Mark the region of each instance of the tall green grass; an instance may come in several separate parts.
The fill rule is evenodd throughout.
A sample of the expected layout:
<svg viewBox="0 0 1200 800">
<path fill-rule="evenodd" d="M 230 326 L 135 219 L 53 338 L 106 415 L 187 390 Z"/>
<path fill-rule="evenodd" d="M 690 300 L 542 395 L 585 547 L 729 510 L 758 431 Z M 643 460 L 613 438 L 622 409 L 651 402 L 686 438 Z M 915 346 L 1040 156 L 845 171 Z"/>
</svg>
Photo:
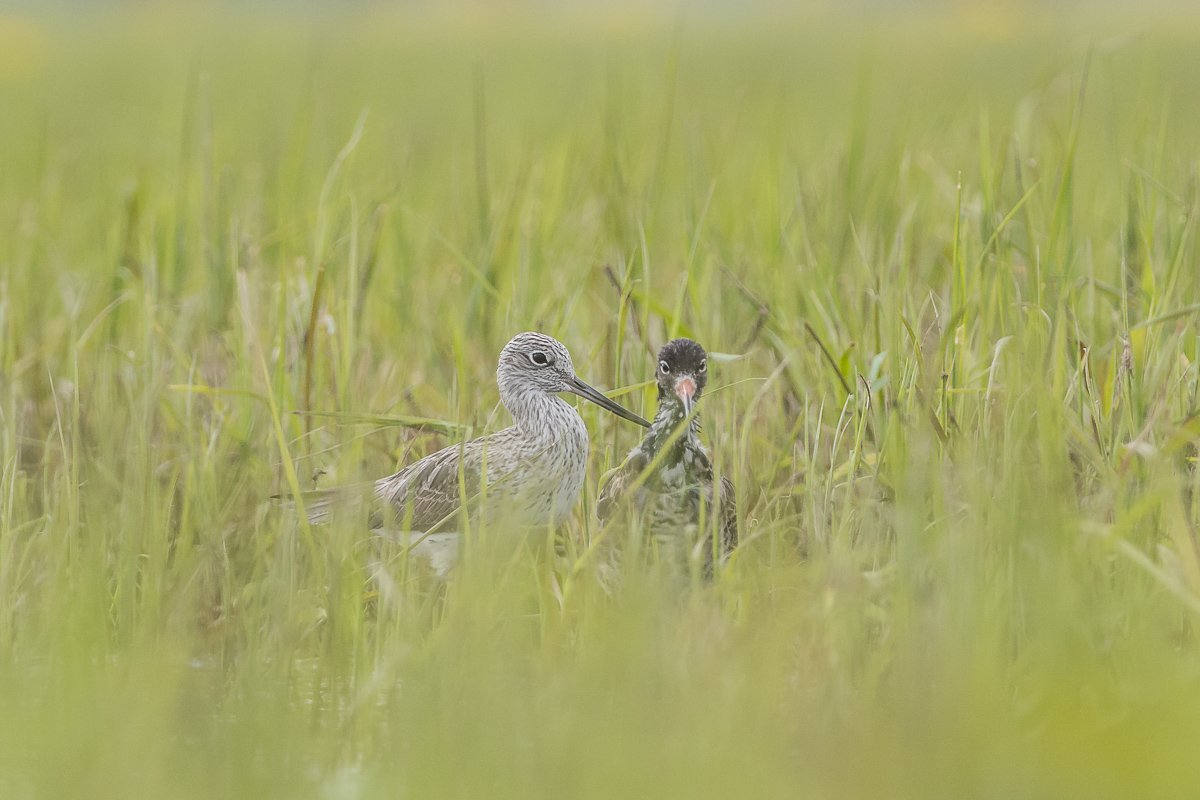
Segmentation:
<svg viewBox="0 0 1200 800">
<path fill-rule="evenodd" d="M 1200 560 L 1193 503 L 1200 299 L 1197 243 L 1200 32 L 1196 19 L 1107 19 L 1033 11 L 839 15 L 835 13 L 449 13 L 378 11 L 209 17 L 148 7 L 93 19 L 0 17 L 0 580 L 0 797 L 519 797 L 1191 797 L 1200 781 Z M 653 564 L 630 558 L 616 590 L 596 556 L 595 482 L 635 441 L 638 430 L 589 408 L 592 478 L 569 529 L 512 539 L 480 532 L 445 585 L 353 524 L 307 529 L 269 504 L 270 494 L 372 478 L 445 444 L 507 424 L 492 379 L 498 348 L 524 329 L 546 330 L 569 345 L 581 375 L 649 414 L 652 350 L 672 335 L 693 336 L 718 355 L 703 414 L 716 462 L 737 483 L 743 546 L 713 585 L 682 588 Z"/>
</svg>

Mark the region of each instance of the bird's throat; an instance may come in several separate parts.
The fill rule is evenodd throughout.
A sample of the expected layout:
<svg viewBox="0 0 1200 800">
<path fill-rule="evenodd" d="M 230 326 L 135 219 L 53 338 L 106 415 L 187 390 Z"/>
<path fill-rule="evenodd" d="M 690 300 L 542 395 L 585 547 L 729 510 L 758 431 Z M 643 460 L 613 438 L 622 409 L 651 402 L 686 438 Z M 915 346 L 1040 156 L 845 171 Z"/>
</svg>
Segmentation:
<svg viewBox="0 0 1200 800">
<path fill-rule="evenodd" d="M 687 431 L 679 431 L 684 426 L 686 417 L 681 404 L 664 401 L 659 404 L 655 417 L 643 443 L 643 449 L 654 454 L 667 450 L 663 457 L 665 464 L 675 463 L 682 458 L 687 445 L 698 438 L 698 419 L 694 414 L 690 421 L 686 422 Z"/>
</svg>

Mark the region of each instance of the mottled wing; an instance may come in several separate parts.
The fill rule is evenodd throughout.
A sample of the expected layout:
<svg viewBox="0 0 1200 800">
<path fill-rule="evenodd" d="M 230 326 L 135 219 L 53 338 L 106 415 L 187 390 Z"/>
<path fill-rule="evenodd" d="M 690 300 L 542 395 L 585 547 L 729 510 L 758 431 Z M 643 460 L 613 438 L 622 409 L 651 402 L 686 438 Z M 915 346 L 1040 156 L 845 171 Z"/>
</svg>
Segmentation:
<svg viewBox="0 0 1200 800">
<path fill-rule="evenodd" d="M 721 521 L 721 549 L 724 554 L 728 554 L 737 546 L 739 539 L 735 489 L 728 477 L 722 475 L 719 484 L 720 495 L 716 500 L 719 510 Z"/>
<path fill-rule="evenodd" d="M 611 478 L 602 486 L 597 505 L 597 516 L 601 523 L 607 522 L 627 499 L 626 495 L 646 465 L 646 459 L 640 448 L 636 448 L 614 472 Z"/>
<path fill-rule="evenodd" d="M 479 488 L 484 440 L 477 440 L 463 444 L 452 445 L 434 453 L 377 482 L 375 487 L 376 493 L 390 508 L 395 520 L 409 530 L 425 532 L 438 529 L 451 521 L 462 505 L 464 496 L 469 500 L 478 494 Z M 460 464 L 462 479 L 460 486 Z"/>
</svg>

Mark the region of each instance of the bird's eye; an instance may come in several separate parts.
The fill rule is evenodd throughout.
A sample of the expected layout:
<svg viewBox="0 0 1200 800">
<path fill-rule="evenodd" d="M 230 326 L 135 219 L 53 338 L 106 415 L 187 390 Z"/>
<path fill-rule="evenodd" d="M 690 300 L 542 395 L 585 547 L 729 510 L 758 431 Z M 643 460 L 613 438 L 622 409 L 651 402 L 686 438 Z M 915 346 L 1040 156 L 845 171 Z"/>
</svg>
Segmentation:
<svg viewBox="0 0 1200 800">
<path fill-rule="evenodd" d="M 536 366 L 548 366 L 551 362 L 550 357 L 545 352 L 539 351 L 535 351 L 529 354 L 529 358 L 532 364 Z"/>
<path fill-rule="evenodd" d="M 701 373 L 705 373 L 707 369 L 707 360 L 705 359 L 700 362 L 699 371 Z"/>
<path fill-rule="evenodd" d="M 659 362 L 659 367 L 660 371 L 664 374 L 669 374 L 671 371 L 669 364 L 664 360 Z"/>
</svg>

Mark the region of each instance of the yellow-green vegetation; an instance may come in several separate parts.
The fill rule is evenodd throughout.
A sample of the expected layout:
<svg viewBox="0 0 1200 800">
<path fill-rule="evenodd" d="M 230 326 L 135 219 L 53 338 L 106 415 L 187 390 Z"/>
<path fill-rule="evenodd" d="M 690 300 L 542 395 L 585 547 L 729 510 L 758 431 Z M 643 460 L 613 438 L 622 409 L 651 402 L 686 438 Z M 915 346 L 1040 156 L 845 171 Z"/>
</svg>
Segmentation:
<svg viewBox="0 0 1200 800">
<path fill-rule="evenodd" d="M 3 16 L 0 37 L 0 797 L 152 798 L 442 797 L 1183 798 L 1200 787 L 1200 568 L 1193 494 L 1199 345 L 1200 27 L 1194 15 L 1099 19 L 1027 6 L 845 12 L 556 10 L 443 12 L 366 8 L 206 15 L 142 5 L 97 16 Z M 668 580 L 652 558 L 626 558 L 620 583 L 605 573 L 592 508 L 600 476 L 637 440 L 636 427 L 583 406 L 594 439 L 589 484 L 567 531 L 528 533 L 515 548 L 504 531 L 476 530 L 464 562 L 444 585 L 354 524 L 307 528 L 269 502 L 269 495 L 377 477 L 440 446 L 508 424 L 492 380 L 499 347 L 522 329 L 543 329 L 571 347 L 580 375 L 652 414 L 652 347 L 688 334 L 714 352 L 704 434 L 738 489 L 743 545 L 712 585 Z"/>
</svg>

